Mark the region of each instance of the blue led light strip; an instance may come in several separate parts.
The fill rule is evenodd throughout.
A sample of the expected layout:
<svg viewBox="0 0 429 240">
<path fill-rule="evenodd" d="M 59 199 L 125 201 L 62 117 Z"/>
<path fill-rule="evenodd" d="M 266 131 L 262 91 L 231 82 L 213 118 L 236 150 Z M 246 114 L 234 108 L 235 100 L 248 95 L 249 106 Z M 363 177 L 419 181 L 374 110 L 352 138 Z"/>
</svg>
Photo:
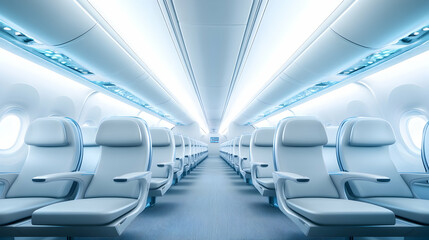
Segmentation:
<svg viewBox="0 0 429 240">
<path fill-rule="evenodd" d="M 46 46 L 25 34 L 16 30 L 0 21 L 0 37 L 25 50 L 58 66 L 66 69 L 78 75 L 82 78 L 107 90 L 132 102 L 177 125 L 184 125 L 179 122 L 170 115 L 165 113 L 158 109 L 151 106 L 130 92 L 110 82 L 96 81 L 91 80 L 85 77 L 94 74 L 94 73 L 80 65 L 64 54 L 54 50 L 49 49 Z"/>
<path fill-rule="evenodd" d="M 416 47 L 428 41 L 429 39 L 429 26 L 425 26 L 401 39 L 396 43 L 374 52 L 348 68 L 337 74 L 340 75 L 346 76 L 345 78 L 339 81 L 331 81 L 318 83 L 307 89 L 288 99 L 283 103 L 277 106 L 271 108 L 248 121 L 245 125 L 251 125 L 291 105 L 308 97 L 324 90 L 338 83 L 348 79 L 352 75 L 360 73 L 391 59 Z"/>
</svg>

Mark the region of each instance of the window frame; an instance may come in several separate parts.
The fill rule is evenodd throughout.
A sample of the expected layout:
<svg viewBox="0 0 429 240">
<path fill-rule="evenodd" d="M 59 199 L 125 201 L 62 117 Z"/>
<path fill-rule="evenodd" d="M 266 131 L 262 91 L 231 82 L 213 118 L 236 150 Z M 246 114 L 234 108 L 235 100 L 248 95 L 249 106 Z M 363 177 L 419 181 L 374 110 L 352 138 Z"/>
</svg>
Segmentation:
<svg viewBox="0 0 429 240">
<path fill-rule="evenodd" d="M 20 121 L 20 125 L 19 132 L 18 134 L 15 142 L 10 148 L 6 149 L 0 149 L 0 155 L 9 155 L 21 149 L 24 144 L 24 141 L 25 133 L 29 123 L 28 117 L 22 109 L 15 107 L 9 107 L 0 112 L 0 122 L 5 118 L 10 115 L 13 115 L 17 117 Z"/>
<path fill-rule="evenodd" d="M 415 118 L 419 118 L 424 119 L 426 123 L 424 124 L 422 130 L 421 128 L 422 137 L 423 138 L 423 133 L 424 127 L 425 125 L 429 120 L 428 115 L 425 111 L 418 109 L 414 109 L 412 110 L 407 112 L 402 115 L 400 119 L 400 132 L 402 140 L 409 151 L 410 152 L 415 155 L 420 155 L 423 139 L 422 139 L 420 141 L 420 146 L 418 146 L 414 143 L 413 138 L 411 135 L 410 127 L 409 123 L 411 119 Z"/>
</svg>

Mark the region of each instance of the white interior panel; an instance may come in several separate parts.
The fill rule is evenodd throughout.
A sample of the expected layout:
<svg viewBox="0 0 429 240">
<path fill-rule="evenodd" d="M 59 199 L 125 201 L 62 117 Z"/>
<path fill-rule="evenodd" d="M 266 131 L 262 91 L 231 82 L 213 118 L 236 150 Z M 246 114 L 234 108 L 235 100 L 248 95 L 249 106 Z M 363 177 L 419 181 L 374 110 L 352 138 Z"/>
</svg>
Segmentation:
<svg viewBox="0 0 429 240">
<path fill-rule="evenodd" d="M 356 1 L 332 26 L 333 30 L 348 40 L 365 47 L 374 48 L 380 48 L 401 38 L 420 28 L 429 24 L 429 16 L 428 12 L 429 6 L 429 1 L 425 0 L 414 0 L 410 1 L 398 0 L 364 0 L 362 1 Z"/>
<path fill-rule="evenodd" d="M 134 79 L 143 74 L 142 68 L 121 48 L 118 43 L 111 38 L 100 26 L 96 26 L 84 35 L 77 39 L 61 46 L 59 50 L 82 65 L 86 67 L 95 74 L 103 76 L 106 80 L 108 79 L 114 82 L 125 82 Z"/>
<path fill-rule="evenodd" d="M 40 0 L 36 1 L 18 0 L 14 0 L 12 1 L 2 1 L 0 9 L 0 19 L 5 21 L 19 30 L 29 35 L 42 43 L 50 45 L 60 45 L 78 37 L 89 30 L 95 23 L 80 7 L 75 1 L 60 1 Z"/>
</svg>

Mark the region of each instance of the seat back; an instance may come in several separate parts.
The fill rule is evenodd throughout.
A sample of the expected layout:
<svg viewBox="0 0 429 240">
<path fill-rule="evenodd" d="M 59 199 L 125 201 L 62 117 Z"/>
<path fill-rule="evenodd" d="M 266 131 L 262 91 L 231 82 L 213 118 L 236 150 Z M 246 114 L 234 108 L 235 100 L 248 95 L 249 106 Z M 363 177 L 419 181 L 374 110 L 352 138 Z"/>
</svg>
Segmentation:
<svg viewBox="0 0 429 240">
<path fill-rule="evenodd" d="M 245 134 L 247 135 L 243 135 L 240 137 L 239 146 L 239 159 L 247 158 L 248 159 L 247 161 L 243 161 L 242 166 L 242 168 L 250 168 L 249 157 L 250 142 L 251 136 L 250 134 Z"/>
<path fill-rule="evenodd" d="M 184 137 L 185 149 L 185 165 L 187 165 L 191 164 L 190 157 L 191 159 L 191 142 L 189 137 Z"/>
<path fill-rule="evenodd" d="M 176 159 L 178 158 L 183 160 L 185 155 L 185 147 L 184 140 L 182 135 L 174 135 L 175 145 L 175 157 Z M 176 160 L 175 159 L 175 167 L 178 168 L 180 167 L 180 161 Z"/>
<path fill-rule="evenodd" d="M 429 129 L 428 131 L 429 126 L 429 122 L 427 122 L 423 130 L 422 141 L 421 151 L 421 155 L 424 167 L 425 167 L 426 172 L 429 172 Z"/>
<path fill-rule="evenodd" d="M 83 155 L 82 165 L 80 169 L 80 171 L 85 172 L 94 172 L 98 164 L 100 156 L 100 147 L 96 142 L 96 136 L 98 128 L 96 127 L 90 127 L 86 126 L 88 127 L 82 127 L 83 147 L 84 154 Z"/>
<path fill-rule="evenodd" d="M 101 146 L 100 152 L 100 160 L 95 172 L 92 180 L 85 194 L 85 198 L 110 197 L 138 198 L 140 192 L 139 183 L 135 181 L 124 183 L 113 182 L 113 179 L 124 174 L 136 172 L 144 172 L 150 170 L 151 153 L 151 140 L 146 122 L 140 118 L 122 116 L 120 117 L 111 117 L 102 121 L 97 132 L 96 139 L 96 143 Z"/>
<path fill-rule="evenodd" d="M 233 156 L 233 163 L 236 165 L 238 165 L 238 161 L 239 149 L 239 143 L 240 137 L 235 137 L 233 141 L 233 149 L 232 147 L 233 154 L 232 152 Z"/>
<path fill-rule="evenodd" d="M 338 128 L 338 126 L 327 126 L 325 128 L 327 136 L 327 142 L 328 143 L 323 146 L 323 155 L 325 163 L 326 168 L 328 172 L 339 172 L 340 170 L 338 164 L 336 150 L 336 140 Z"/>
<path fill-rule="evenodd" d="M 161 127 L 150 128 L 150 133 L 152 140 L 152 164 L 151 169 L 153 178 L 168 178 L 169 171 L 167 167 L 158 167 L 157 164 L 162 163 L 174 163 L 175 153 L 175 142 L 174 135 L 170 129 Z"/>
<path fill-rule="evenodd" d="M 382 119 L 366 117 L 360 118 L 350 118 L 345 120 L 340 126 L 338 134 L 337 149 L 337 158 L 339 159 L 340 169 L 344 171 L 370 173 L 385 176 L 390 178 L 390 182 L 384 184 L 380 184 L 364 181 L 351 181 L 349 185 L 352 192 L 356 197 L 413 197 L 411 191 L 400 175 L 391 159 L 389 148 L 395 141 L 395 136 L 391 126 L 388 122 Z"/>
<path fill-rule="evenodd" d="M 262 168 L 258 168 L 255 177 L 260 178 L 272 178 L 272 172 L 274 171 L 273 150 L 273 144 L 275 129 L 273 128 L 260 128 L 255 130 L 252 134 L 250 142 L 250 159 L 251 163 L 254 162 L 264 163 L 268 164 L 268 167 Z"/>
<path fill-rule="evenodd" d="M 72 119 L 60 117 L 47 117 L 34 120 L 28 127 L 25 137 L 25 142 L 29 147 L 27 157 L 19 175 L 10 188 L 6 195 L 7 198 L 26 197 L 41 197 L 64 198 L 70 193 L 72 185 L 71 181 L 50 182 L 45 184 L 35 183 L 32 180 L 33 177 L 56 173 L 67 172 L 71 172 L 79 169 L 81 164 L 83 151 L 81 130 L 76 122 Z"/>
<path fill-rule="evenodd" d="M 322 148 L 328 141 L 324 127 L 320 121 L 313 117 L 290 117 L 282 120 L 278 125 L 276 132 L 274 144 L 274 150 L 275 170 L 282 172 L 290 172 L 311 178 L 308 183 L 303 184 L 287 181 L 285 185 L 285 194 L 287 198 L 315 197 L 334 198 L 338 198 L 339 195 L 326 169 L 323 157 Z"/>
</svg>

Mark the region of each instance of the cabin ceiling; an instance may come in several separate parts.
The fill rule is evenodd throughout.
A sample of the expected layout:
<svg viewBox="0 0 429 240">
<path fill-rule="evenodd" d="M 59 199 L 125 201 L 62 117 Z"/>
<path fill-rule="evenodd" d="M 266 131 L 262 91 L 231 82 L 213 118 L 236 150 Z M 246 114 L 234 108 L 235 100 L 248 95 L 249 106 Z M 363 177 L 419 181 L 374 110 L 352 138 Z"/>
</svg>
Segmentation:
<svg viewBox="0 0 429 240">
<path fill-rule="evenodd" d="M 252 124 L 273 113 L 338 83 L 358 79 L 353 77 L 421 44 L 428 40 L 423 33 L 429 27 L 428 0 L 415 0 L 412 5 L 403 0 L 358 1 L 353 0 L 123 0 L 30 1 L 23 4 L 22 0 L 4 2 L 0 10 L 0 19 L 22 32 L 38 40 L 51 50 L 56 50 L 91 70 L 95 76 L 82 76 L 96 85 L 117 90 L 129 100 L 176 124 L 190 124 L 196 121 L 205 132 L 223 132 L 229 123 Z M 366 61 L 367 58 L 383 52 L 382 61 Z M 17 43 L 26 48 L 32 48 L 31 44 Z"/>
<path fill-rule="evenodd" d="M 288 45 L 286 37 L 292 37 L 294 32 L 302 33 L 297 25 L 291 23 L 304 20 L 307 16 L 304 11 L 312 15 L 320 5 L 311 0 L 297 2 L 289 0 L 166 0 L 150 1 L 126 0 L 119 1 L 111 0 L 88 0 L 91 4 L 154 73 L 159 78 L 162 85 L 174 96 L 177 101 L 187 105 L 185 109 L 192 111 L 191 117 L 199 119 L 200 125 L 206 124 L 210 132 L 218 132 L 226 113 L 230 114 L 233 105 L 242 98 L 240 92 L 247 91 L 255 92 L 255 87 L 261 88 L 268 79 L 262 79 L 256 84 L 253 75 L 262 78 L 270 78 L 287 59 L 272 63 L 270 67 L 262 72 L 255 63 L 266 67 L 269 62 L 285 52 L 281 45 Z M 304 38 L 308 37 L 327 16 L 324 12 L 314 17 L 319 18 L 316 25 L 305 34 Z M 330 8 L 328 14 L 342 1 L 332 0 L 322 3 Z M 246 68 L 246 62 L 250 55 L 251 66 Z M 273 40 L 278 35 L 284 42 Z M 248 81 L 249 85 L 252 89 L 245 89 Z M 266 62 L 265 57 L 272 58 Z M 257 34 L 262 31 L 262 36 Z M 252 54 L 254 48 L 256 53 Z"/>
</svg>

